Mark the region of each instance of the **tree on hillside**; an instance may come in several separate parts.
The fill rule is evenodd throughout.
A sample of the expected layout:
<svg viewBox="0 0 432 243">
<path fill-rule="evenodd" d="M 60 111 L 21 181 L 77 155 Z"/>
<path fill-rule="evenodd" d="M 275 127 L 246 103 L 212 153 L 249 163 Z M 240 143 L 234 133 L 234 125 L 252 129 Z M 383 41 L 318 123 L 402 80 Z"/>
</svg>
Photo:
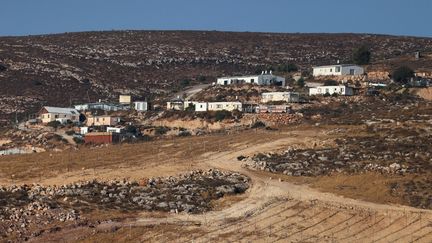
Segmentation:
<svg viewBox="0 0 432 243">
<path fill-rule="evenodd" d="M 299 78 L 301 79 L 298 79 L 297 83 L 298 87 L 303 88 L 305 85 L 305 81 L 303 77 Z"/>
<path fill-rule="evenodd" d="M 324 86 L 335 86 L 339 85 L 339 82 L 335 80 L 325 80 L 324 82 Z"/>
<path fill-rule="evenodd" d="M 401 66 L 399 67 L 393 71 L 392 75 L 392 79 L 396 82 L 400 83 L 405 84 L 412 78 L 416 76 L 415 75 L 414 71 L 410 68 L 406 66 Z"/>
<path fill-rule="evenodd" d="M 366 65 L 370 63 L 371 56 L 371 52 L 367 46 L 361 46 L 353 51 L 353 60 L 355 64 L 360 65 Z"/>
</svg>

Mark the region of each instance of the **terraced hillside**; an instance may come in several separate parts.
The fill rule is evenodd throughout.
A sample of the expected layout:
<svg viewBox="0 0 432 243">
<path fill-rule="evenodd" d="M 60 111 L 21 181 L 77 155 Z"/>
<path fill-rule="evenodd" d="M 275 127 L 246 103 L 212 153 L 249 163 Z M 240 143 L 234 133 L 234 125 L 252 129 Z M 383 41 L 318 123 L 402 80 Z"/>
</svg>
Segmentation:
<svg viewBox="0 0 432 243">
<path fill-rule="evenodd" d="M 115 98 L 119 93 L 132 93 L 136 98 L 152 97 L 159 98 L 182 88 L 182 83 L 211 82 L 221 75 L 251 73 L 272 65 L 295 63 L 304 68 L 319 64 L 349 61 L 353 49 L 363 44 L 371 46 L 374 62 L 381 63 L 386 60 L 409 56 L 415 51 L 432 52 L 432 38 L 422 38 L 359 34 L 281 34 L 259 33 L 168 31 L 124 31 L 120 32 L 91 32 L 21 37 L 0 37 L 0 119 L 4 123 L 14 117 L 16 112 L 21 116 L 35 111 L 42 105 L 64 105 L 91 100 Z M 420 66 L 427 67 L 431 63 L 418 61 Z"/>
</svg>

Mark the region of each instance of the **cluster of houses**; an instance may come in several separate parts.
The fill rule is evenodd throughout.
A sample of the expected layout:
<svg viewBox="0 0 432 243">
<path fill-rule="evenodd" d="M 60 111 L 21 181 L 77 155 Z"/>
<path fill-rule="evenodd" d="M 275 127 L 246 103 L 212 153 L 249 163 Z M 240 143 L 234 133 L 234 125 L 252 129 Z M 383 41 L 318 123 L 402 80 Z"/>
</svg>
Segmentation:
<svg viewBox="0 0 432 243">
<path fill-rule="evenodd" d="M 41 109 L 38 115 L 41 122 L 45 124 L 55 121 L 63 124 L 69 122 L 83 124 L 80 128 L 80 134 L 84 136 L 86 143 L 110 143 L 120 141 L 121 137 L 118 135 L 122 133 L 121 118 L 122 117 L 104 114 L 100 115 L 92 111 L 99 110 L 109 112 L 135 110 L 140 112 L 144 112 L 150 110 L 150 104 L 146 101 L 132 101 L 131 95 L 119 95 L 119 102 L 103 102 L 100 100 L 97 102 L 74 105 L 74 108 L 68 108 L 52 107 L 46 106 Z M 261 94 L 261 100 L 258 104 L 252 103 L 243 103 L 239 101 L 228 101 L 214 102 L 192 101 L 184 100 L 179 97 L 168 102 L 167 101 L 166 110 L 192 110 L 196 112 L 219 111 L 236 111 L 251 113 L 286 113 L 290 112 L 291 107 L 288 103 L 296 103 L 301 102 L 299 92 L 284 91 L 282 92 L 265 92 Z M 216 84 L 222 86 L 244 84 L 286 86 L 285 78 L 275 75 L 270 71 L 264 71 L 258 75 L 224 77 L 218 78 Z M 364 72 L 363 68 L 353 65 L 346 65 L 339 64 L 331 66 L 322 66 L 313 68 L 313 76 L 346 75 L 362 75 Z M 309 89 L 309 95 L 322 95 L 327 94 L 350 95 L 354 94 L 353 88 L 343 85 L 336 86 L 317 86 Z M 92 132 L 93 127 L 99 128 Z"/>
</svg>

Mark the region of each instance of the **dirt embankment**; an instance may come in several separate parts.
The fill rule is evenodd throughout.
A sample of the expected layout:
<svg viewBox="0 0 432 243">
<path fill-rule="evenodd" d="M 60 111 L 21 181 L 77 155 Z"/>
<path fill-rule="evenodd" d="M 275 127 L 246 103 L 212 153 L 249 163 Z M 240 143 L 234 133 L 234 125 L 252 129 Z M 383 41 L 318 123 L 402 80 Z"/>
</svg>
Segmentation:
<svg viewBox="0 0 432 243">
<path fill-rule="evenodd" d="M 414 89 L 413 88 L 412 93 L 417 95 L 426 100 L 432 101 L 432 87 L 428 87 L 430 88 L 426 88 Z"/>
</svg>

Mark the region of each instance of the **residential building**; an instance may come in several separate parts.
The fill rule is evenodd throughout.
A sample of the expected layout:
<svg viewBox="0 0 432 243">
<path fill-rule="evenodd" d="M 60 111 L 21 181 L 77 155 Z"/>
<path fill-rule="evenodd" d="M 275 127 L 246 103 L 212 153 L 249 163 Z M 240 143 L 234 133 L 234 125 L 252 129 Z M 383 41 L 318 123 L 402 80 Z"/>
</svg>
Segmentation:
<svg viewBox="0 0 432 243">
<path fill-rule="evenodd" d="M 321 76 L 344 76 L 351 75 L 349 76 L 359 75 L 363 75 L 365 70 L 361 67 L 356 65 L 348 64 L 337 64 L 335 65 L 321 66 L 313 67 L 313 75 L 314 77 Z"/>
<path fill-rule="evenodd" d="M 149 106 L 148 102 L 144 101 L 135 101 L 137 102 L 133 102 L 134 106 L 134 108 L 137 112 L 138 111 L 142 112 L 147 111 L 149 110 Z"/>
<path fill-rule="evenodd" d="M 39 112 L 39 118 L 42 122 L 42 123 L 46 124 L 53 121 L 58 121 L 62 123 L 65 123 L 69 121 L 76 123 L 80 121 L 80 115 L 79 111 L 73 108 L 66 108 L 54 107 L 44 106 Z"/>
<path fill-rule="evenodd" d="M 217 84 L 220 85 L 227 85 L 242 84 L 249 83 L 247 84 L 266 85 L 272 85 L 272 84 L 280 86 L 285 86 L 285 78 L 273 75 L 271 71 L 267 72 L 263 72 L 259 75 L 240 76 L 226 77 L 222 77 L 217 79 Z"/>
<path fill-rule="evenodd" d="M 80 134 L 83 135 L 87 134 L 89 131 L 89 127 L 80 127 Z"/>
<path fill-rule="evenodd" d="M 132 99 L 131 95 L 120 95 L 119 98 L 119 103 L 122 104 L 131 104 Z"/>
<path fill-rule="evenodd" d="M 178 98 L 172 100 L 168 102 L 167 103 L 167 110 L 183 110 L 185 109 L 185 105 L 183 99 L 179 98 L 181 97 L 176 97 Z"/>
<path fill-rule="evenodd" d="M 120 117 L 111 116 L 107 115 L 101 115 L 99 116 L 91 116 L 87 117 L 86 124 L 88 126 L 113 126 L 117 125 L 120 121 Z"/>
<path fill-rule="evenodd" d="M 102 144 L 119 143 L 120 141 L 121 135 L 117 133 L 103 132 L 93 132 L 91 133 L 87 133 L 84 138 L 85 143 L 98 144 Z"/>
<path fill-rule="evenodd" d="M 242 103 L 240 102 L 208 102 L 207 105 L 207 110 L 210 111 L 220 111 L 222 110 L 233 111 L 235 110 L 242 111 Z"/>
<path fill-rule="evenodd" d="M 322 86 L 314 87 L 309 89 L 309 95 L 322 95 L 327 94 L 331 95 L 335 94 L 347 96 L 350 96 L 354 94 L 354 92 L 353 88 L 347 86 L 341 85 L 337 85 L 339 86 Z"/>
<path fill-rule="evenodd" d="M 256 110 L 257 113 L 287 113 L 291 111 L 291 107 L 287 105 L 269 105 L 261 104 L 263 105 L 259 105 Z"/>
<path fill-rule="evenodd" d="M 100 102 L 97 102 L 93 103 L 88 103 L 76 105 L 74 106 L 77 110 L 81 111 L 94 110 L 113 111 L 129 110 L 130 108 L 131 107 L 127 104 L 112 103 Z"/>
<path fill-rule="evenodd" d="M 299 93 L 295 92 L 265 92 L 261 94 L 261 102 L 264 103 L 275 101 L 294 102 L 299 102 L 299 97 L 300 97 Z"/>
</svg>

